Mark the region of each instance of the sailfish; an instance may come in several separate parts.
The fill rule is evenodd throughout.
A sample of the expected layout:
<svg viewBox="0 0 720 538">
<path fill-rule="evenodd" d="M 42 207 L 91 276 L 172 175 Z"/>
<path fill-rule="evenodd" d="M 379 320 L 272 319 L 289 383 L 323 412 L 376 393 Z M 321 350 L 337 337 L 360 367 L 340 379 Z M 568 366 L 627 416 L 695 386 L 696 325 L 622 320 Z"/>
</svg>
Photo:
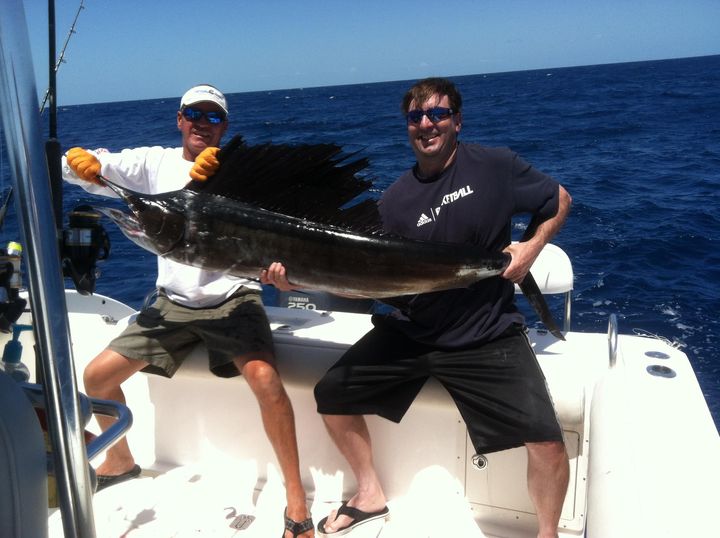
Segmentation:
<svg viewBox="0 0 720 538">
<path fill-rule="evenodd" d="M 369 194 L 373 181 L 359 175 L 369 164 L 368 158 L 346 153 L 336 144 L 247 144 L 237 135 L 217 155 L 220 164 L 215 174 L 205 181 L 192 181 L 180 190 L 151 195 L 132 191 L 101 177 L 102 181 L 125 201 L 131 213 L 112 208 L 98 209 L 114 221 L 129 239 L 153 253 L 184 264 L 243 277 L 255 277 L 274 261 L 281 261 L 287 269 L 289 279 L 296 287 L 352 296 L 380 299 L 466 287 L 480 280 L 500 275 L 510 263 L 510 255 L 502 252 L 491 252 L 474 245 L 413 240 L 384 233 L 376 201 Z M 520 287 L 543 322 L 556 337 L 564 339 L 532 275 L 528 273 Z"/>
</svg>

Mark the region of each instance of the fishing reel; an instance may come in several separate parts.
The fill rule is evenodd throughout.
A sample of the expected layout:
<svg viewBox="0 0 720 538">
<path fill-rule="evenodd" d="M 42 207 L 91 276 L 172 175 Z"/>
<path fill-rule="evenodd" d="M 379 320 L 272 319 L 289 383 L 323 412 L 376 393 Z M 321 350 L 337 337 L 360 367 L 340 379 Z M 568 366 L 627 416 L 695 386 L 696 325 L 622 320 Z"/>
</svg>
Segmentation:
<svg viewBox="0 0 720 538">
<path fill-rule="evenodd" d="M 77 207 L 68 215 L 69 219 L 68 227 L 62 231 L 61 260 L 64 276 L 71 278 L 77 291 L 83 295 L 91 295 L 95 290 L 96 280 L 100 273 L 96 266 L 96 262 L 107 259 L 110 252 L 110 242 L 108 234 L 99 222 L 100 214 L 88 205 L 82 205 Z"/>
<path fill-rule="evenodd" d="M 13 325 L 22 314 L 27 303 L 26 299 L 19 296 L 19 291 L 22 286 L 21 262 L 22 246 L 18 243 L 14 242 L 10 242 L 6 249 L 0 249 L 0 332 L 7 333 L 11 332 Z"/>
</svg>

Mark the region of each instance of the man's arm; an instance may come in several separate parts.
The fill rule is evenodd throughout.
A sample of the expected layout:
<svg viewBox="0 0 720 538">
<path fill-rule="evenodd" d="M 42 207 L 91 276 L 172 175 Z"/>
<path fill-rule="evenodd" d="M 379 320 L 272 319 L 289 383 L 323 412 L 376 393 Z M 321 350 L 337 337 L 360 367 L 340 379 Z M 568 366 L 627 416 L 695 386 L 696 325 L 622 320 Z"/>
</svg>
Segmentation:
<svg viewBox="0 0 720 538">
<path fill-rule="evenodd" d="M 512 261 L 501 276 L 515 283 L 521 282 L 529 271 L 533 263 L 543 248 L 556 234 L 564 224 L 570 209 L 572 200 L 568 192 L 560 184 L 558 210 L 554 216 L 538 224 L 532 220 L 521 242 L 510 244 L 504 251 L 512 255 Z"/>
</svg>

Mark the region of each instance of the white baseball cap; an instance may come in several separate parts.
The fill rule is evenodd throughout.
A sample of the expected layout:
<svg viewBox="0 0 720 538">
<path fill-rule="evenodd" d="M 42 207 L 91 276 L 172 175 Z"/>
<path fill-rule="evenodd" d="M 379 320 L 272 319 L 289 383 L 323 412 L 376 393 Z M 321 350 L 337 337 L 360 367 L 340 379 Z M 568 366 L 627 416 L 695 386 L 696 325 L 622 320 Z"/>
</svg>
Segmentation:
<svg viewBox="0 0 720 538">
<path fill-rule="evenodd" d="M 227 100 L 221 91 L 211 85 L 203 84 L 191 88 L 181 97 L 181 108 L 202 102 L 209 102 L 217 104 L 227 115 L 228 111 Z"/>
</svg>

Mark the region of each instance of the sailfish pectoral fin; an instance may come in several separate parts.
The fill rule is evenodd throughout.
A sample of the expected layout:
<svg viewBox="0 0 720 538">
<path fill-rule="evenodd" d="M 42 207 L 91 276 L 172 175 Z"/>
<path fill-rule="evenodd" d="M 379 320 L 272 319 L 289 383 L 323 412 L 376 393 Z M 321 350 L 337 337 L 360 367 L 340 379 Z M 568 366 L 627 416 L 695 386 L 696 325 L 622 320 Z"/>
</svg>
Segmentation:
<svg viewBox="0 0 720 538">
<path fill-rule="evenodd" d="M 529 271 L 519 286 L 521 290 L 535 311 L 542 322 L 555 337 L 563 341 L 566 339 L 554 319 L 547 303 L 534 278 Z"/>
</svg>

